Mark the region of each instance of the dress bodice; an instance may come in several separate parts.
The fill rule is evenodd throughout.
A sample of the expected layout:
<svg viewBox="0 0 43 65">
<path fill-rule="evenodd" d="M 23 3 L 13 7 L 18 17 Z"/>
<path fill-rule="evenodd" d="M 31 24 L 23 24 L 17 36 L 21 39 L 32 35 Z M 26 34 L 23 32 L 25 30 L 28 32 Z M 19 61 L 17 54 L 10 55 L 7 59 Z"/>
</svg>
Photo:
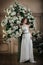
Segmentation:
<svg viewBox="0 0 43 65">
<path fill-rule="evenodd" d="M 22 26 L 23 33 L 29 33 L 29 28 L 25 25 Z"/>
</svg>

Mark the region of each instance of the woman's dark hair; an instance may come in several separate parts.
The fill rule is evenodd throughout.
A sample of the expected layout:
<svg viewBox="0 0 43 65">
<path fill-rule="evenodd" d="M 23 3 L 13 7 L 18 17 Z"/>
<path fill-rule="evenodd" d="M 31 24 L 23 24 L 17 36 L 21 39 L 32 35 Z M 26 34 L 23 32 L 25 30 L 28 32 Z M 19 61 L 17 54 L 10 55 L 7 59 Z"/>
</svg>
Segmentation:
<svg viewBox="0 0 43 65">
<path fill-rule="evenodd" d="M 26 18 L 27 19 L 27 23 L 25 24 L 29 24 L 29 19 L 26 17 L 24 17 L 21 22 L 21 26 Z"/>
</svg>

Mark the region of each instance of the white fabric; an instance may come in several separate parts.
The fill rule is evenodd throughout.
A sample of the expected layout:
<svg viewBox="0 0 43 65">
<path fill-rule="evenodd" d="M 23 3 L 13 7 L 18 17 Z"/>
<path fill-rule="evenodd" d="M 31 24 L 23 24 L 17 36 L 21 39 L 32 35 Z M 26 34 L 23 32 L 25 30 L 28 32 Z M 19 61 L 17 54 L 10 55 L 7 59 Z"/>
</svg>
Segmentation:
<svg viewBox="0 0 43 65">
<path fill-rule="evenodd" d="M 23 33 L 24 33 L 22 37 L 21 48 L 20 61 L 20 62 L 24 62 L 28 60 L 33 61 L 34 61 L 33 52 L 33 46 L 32 42 L 31 35 L 29 31 L 27 26 L 25 25 L 22 26 Z"/>
</svg>

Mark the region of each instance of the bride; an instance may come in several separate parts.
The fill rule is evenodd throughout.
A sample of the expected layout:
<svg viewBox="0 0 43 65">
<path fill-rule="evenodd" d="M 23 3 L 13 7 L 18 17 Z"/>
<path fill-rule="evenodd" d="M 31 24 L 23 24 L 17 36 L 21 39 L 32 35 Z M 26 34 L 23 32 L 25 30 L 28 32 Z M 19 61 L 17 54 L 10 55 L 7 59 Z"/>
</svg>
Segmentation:
<svg viewBox="0 0 43 65">
<path fill-rule="evenodd" d="M 22 37 L 21 46 L 20 58 L 20 62 L 24 62 L 29 60 L 31 63 L 36 63 L 36 61 L 34 61 L 33 48 L 32 40 L 32 36 L 29 30 L 29 23 L 27 19 L 28 18 L 23 18 L 21 24 L 22 22 L 22 26 L 21 26 L 23 33 Z"/>
</svg>

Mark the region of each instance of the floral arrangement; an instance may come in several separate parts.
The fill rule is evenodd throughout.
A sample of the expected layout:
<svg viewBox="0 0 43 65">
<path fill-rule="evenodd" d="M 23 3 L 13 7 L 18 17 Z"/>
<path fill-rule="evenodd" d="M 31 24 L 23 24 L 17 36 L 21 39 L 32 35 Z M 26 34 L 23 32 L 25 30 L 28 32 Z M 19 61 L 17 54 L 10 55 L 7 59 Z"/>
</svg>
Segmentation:
<svg viewBox="0 0 43 65">
<path fill-rule="evenodd" d="M 25 17 L 27 17 L 31 25 L 31 27 L 33 27 L 33 23 L 35 20 L 33 15 L 32 17 L 32 11 L 31 13 L 30 9 L 28 9 L 23 6 L 19 4 L 15 3 L 14 5 L 10 5 L 9 8 L 8 8 L 4 10 L 4 11 L 8 14 L 4 16 L 6 17 L 2 20 L 1 25 L 1 26 L 5 28 L 1 31 L 3 31 L 3 39 L 6 40 L 9 38 L 14 37 L 19 38 L 17 37 L 21 36 L 22 32 L 21 28 L 17 25 L 21 24 L 21 20 Z"/>
</svg>

